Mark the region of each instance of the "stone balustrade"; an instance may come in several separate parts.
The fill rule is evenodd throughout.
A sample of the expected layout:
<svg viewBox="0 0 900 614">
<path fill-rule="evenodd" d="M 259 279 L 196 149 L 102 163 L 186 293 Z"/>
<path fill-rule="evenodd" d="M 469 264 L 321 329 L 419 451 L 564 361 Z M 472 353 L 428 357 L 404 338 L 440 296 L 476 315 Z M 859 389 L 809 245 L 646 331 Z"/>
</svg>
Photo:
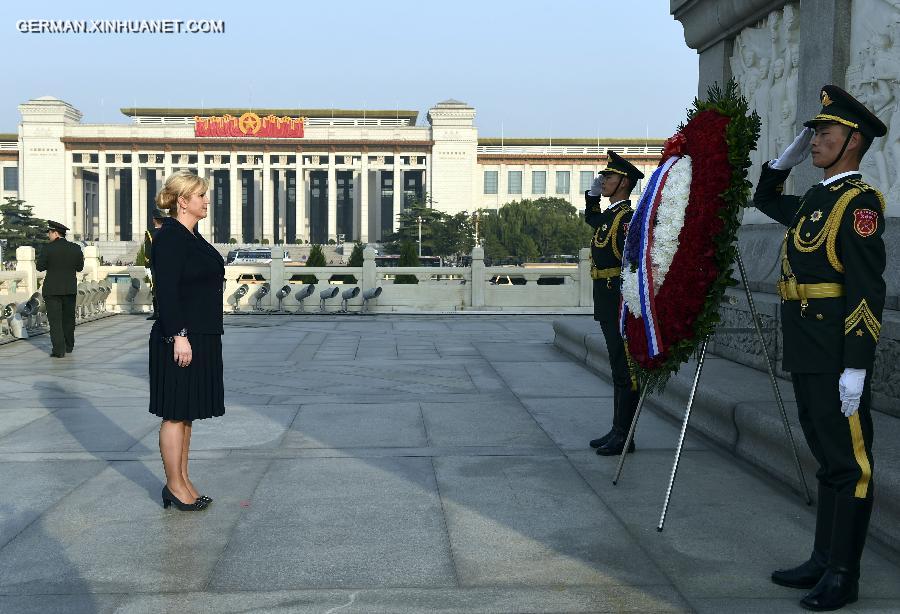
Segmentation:
<svg viewBox="0 0 900 614">
<path fill-rule="evenodd" d="M 282 248 L 272 247 L 272 261 L 268 264 L 227 266 L 222 296 L 223 310 L 227 313 L 325 311 L 361 312 L 365 303 L 365 311 L 380 313 L 421 311 L 425 312 L 486 311 L 591 313 L 592 293 L 588 249 L 581 249 L 578 266 L 549 265 L 539 267 L 485 266 L 483 248 L 473 249 L 471 267 L 376 267 L 374 249 L 365 249 L 363 267 L 332 266 L 310 267 L 284 262 Z M 151 275 L 146 267 L 102 265 L 98 246 L 84 247 L 85 268 L 78 275 L 77 319 L 79 323 L 116 313 L 143 313 L 152 310 Z M 16 270 L 0 272 L 0 343 L 45 331 L 47 326 L 40 290 L 45 274 L 36 270 L 34 247 L 19 247 Z M 303 300 L 297 298 L 308 277 L 315 278 L 315 291 Z M 322 302 L 320 293 L 332 286 L 339 288 L 337 295 Z M 361 292 L 342 303 L 342 292 L 357 285 Z M 418 284 L 395 283 L 397 275 L 413 276 Z M 380 296 L 366 301 L 365 290 L 381 288 Z M 288 285 L 291 290 L 279 300 L 277 292 Z"/>
</svg>

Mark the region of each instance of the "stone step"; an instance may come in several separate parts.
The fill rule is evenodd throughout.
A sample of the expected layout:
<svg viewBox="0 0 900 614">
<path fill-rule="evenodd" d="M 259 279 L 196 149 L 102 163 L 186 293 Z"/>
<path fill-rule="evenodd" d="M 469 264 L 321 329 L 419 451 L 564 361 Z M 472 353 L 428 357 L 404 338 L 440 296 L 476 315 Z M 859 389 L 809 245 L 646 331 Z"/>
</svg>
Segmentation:
<svg viewBox="0 0 900 614">
<path fill-rule="evenodd" d="M 789 442 L 767 373 L 714 355 L 706 355 L 688 427 L 797 492 L 802 492 Z M 875 434 L 874 444 L 876 496 L 870 534 L 893 549 L 900 550 L 900 419 L 879 411 L 873 411 Z M 598 323 L 589 317 L 571 316 L 554 322 L 554 345 L 606 379 L 611 380 L 606 344 Z M 663 393 L 648 397 L 645 406 L 680 423 L 683 419 L 697 363 L 691 360 L 672 378 Z M 806 443 L 798 419 L 791 381 L 777 377 L 779 387 L 811 494 L 815 498 L 816 482 L 815 477 L 816 463 Z M 640 445 L 640 423 L 635 440 Z"/>
</svg>

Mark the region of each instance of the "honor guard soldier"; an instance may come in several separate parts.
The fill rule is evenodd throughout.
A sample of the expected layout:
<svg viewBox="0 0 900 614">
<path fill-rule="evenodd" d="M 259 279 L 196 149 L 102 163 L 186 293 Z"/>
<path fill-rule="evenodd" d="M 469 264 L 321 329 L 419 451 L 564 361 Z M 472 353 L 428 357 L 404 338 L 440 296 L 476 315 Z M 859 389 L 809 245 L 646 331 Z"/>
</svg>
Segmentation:
<svg viewBox="0 0 900 614">
<path fill-rule="evenodd" d="M 84 260 L 81 247 L 64 239 L 68 228 L 58 222 L 48 221 L 48 244 L 44 245 L 36 262 L 37 271 L 46 271 L 46 276 L 42 286 L 42 290 L 49 322 L 52 347 L 50 356 L 60 358 L 74 349 L 75 310 L 77 286 L 76 273 L 83 270 Z"/>
<path fill-rule="evenodd" d="M 809 560 L 794 568 L 774 571 L 771 581 L 782 586 L 812 589 L 800 602 L 804 608 L 819 611 L 837 609 L 858 599 L 859 566 L 873 505 L 873 430 L 870 386 L 885 297 L 884 199 L 878 190 L 862 181 L 858 165 L 874 138 L 885 136 L 887 128 L 873 113 L 842 89 L 829 84 L 821 90 L 822 109 L 778 159 L 764 165 L 754 197 L 754 206 L 788 228 L 781 250 L 781 280 L 779 284 L 784 341 L 784 368 L 791 372 L 800 422 L 810 448 L 818 463 L 818 502 L 814 547 Z M 824 171 L 824 180 L 808 190 L 803 197 L 782 195 L 782 186 L 791 169 L 811 153 L 813 164 Z"/>
<path fill-rule="evenodd" d="M 153 288 L 152 275 L 153 266 L 152 247 L 153 241 L 157 232 L 161 227 L 165 218 L 165 214 L 157 209 L 153 215 L 153 228 L 149 229 L 145 232 L 144 245 L 143 244 L 145 258 L 147 267 L 151 269 L 151 292 L 153 312 L 145 319 L 149 320 L 154 320 L 158 319 L 158 312 L 155 292 Z"/>
<path fill-rule="evenodd" d="M 617 455 L 622 452 L 639 398 L 639 390 L 630 368 L 630 360 L 618 327 L 618 318 L 621 299 L 621 276 L 622 252 L 628 225 L 633 213 L 629 197 L 638 180 L 645 176 L 636 167 L 611 150 L 607 167 L 595 179 L 590 190 L 585 193 L 585 221 L 595 230 L 591 243 L 591 274 L 593 281 L 594 319 L 599 322 L 604 335 L 609 357 L 614 389 L 614 410 L 613 427 L 605 436 L 591 441 L 589 445 L 601 456 Z M 609 198 L 612 204 L 604 210 L 600 202 L 601 196 Z M 635 447 L 632 441 L 628 451 L 633 452 Z"/>
</svg>

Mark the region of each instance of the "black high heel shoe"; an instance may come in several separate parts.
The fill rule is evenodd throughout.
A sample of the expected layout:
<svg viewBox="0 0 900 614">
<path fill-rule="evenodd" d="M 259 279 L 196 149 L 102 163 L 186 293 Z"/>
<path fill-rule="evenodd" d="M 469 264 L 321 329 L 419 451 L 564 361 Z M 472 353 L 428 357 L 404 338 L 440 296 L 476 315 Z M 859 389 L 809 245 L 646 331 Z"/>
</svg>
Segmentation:
<svg viewBox="0 0 900 614">
<path fill-rule="evenodd" d="M 198 501 L 201 501 L 208 505 L 213 502 L 213 498 L 203 495 L 198 495 Z"/>
<path fill-rule="evenodd" d="M 183 503 L 171 493 L 167 486 L 164 486 L 161 494 L 164 510 L 174 504 L 179 511 L 199 511 L 206 508 L 206 503 L 201 502 L 199 498 L 194 502 L 189 504 Z"/>
</svg>

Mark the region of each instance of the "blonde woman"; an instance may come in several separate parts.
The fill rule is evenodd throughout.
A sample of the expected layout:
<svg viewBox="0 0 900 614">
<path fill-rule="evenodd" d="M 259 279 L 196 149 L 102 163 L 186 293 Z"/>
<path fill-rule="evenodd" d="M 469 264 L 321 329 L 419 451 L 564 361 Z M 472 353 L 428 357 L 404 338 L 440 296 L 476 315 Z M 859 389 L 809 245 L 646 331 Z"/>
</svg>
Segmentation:
<svg viewBox="0 0 900 614">
<path fill-rule="evenodd" d="M 187 171 L 178 171 L 169 176 L 156 199 L 157 206 L 168 213 L 154 240 L 152 265 L 159 317 L 151 329 L 149 354 L 150 400 L 149 411 L 162 418 L 159 436 L 160 451 L 167 483 L 161 492 L 165 509 L 172 505 L 183 511 L 204 510 L 213 499 L 199 494 L 189 478 L 188 460 L 193 420 L 222 416 L 225 411 L 221 336 L 223 332 L 222 298 L 224 275 L 224 261 L 218 252 L 197 231 L 197 223 L 207 216 L 209 203 L 207 180 Z"/>
</svg>

